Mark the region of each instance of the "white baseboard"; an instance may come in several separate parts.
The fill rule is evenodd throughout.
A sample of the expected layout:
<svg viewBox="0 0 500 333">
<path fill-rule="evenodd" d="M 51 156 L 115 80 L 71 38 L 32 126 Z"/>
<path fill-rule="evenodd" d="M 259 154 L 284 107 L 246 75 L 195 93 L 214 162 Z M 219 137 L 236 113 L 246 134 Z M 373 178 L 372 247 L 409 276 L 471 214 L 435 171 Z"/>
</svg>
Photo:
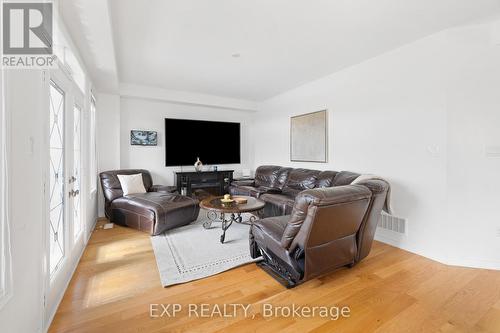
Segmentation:
<svg viewBox="0 0 500 333">
<path fill-rule="evenodd" d="M 383 228 L 377 228 L 375 235 L 375 240 L 385 243 L 389 245 L 403 249 L 412 252 L 411 250 L 404 248 L 403 244 L 406 237 L 406 234 L 397 234 L 397 233 L 382 229 Z"/>
<path fill-rule="evenodd" d="M 446 263 L 447 265 L 474 268 L 483 269 L 496 270 L 500 270 L 500 261 L 488 260 L 472 258 L 450 258 Z"/>
<path fill-rule="evenodd" d="M 457 266 L 462 267 L 483 269 L 500 270 L 500 261 L 479 259 L 477 258 L 455 258 L 440 254 L 438 255 L 431 253 L 427 253 L 403 246 L 404 235 L 399 235 L 387 232 L 384 230 L 377 229 L 375 236 L 375 240 L 401 249 L 427 258 L 449 266 Z"/>
</svg>

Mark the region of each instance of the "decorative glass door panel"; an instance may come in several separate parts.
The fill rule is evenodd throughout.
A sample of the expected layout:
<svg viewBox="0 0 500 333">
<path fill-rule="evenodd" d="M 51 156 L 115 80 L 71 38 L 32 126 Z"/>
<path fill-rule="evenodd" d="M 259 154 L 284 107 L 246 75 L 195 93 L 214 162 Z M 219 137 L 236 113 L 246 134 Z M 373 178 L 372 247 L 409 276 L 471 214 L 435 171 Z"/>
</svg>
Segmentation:
<svg viewBox="0 0 500 333">
<path fill-rule="evenodd" d="M 65 93 L 52 81 L 49 90 L 50 119 L 49 146 L 50 150 L 49 169 L 50 176 L 49 183 L 49 197 L 50 203 L 49 207 L 50 211 L 49 224 L 50 230 L 49 235 L 50 255 L 49 259 L 50 267 L 50 274 L 54 273 L 58 266 L 61 262 L 65 255 L 65 183 L 64 185 L 65 156 L 64 152 L 65 146 L 64 116 L 65 104 Z"/>
<path fill-rule="evenodd" d="M 72 196 L 73 198 L 73 222 L 73 226 L 74 240 L 78 237 L 81 231 L 81 195 L 80 197 L 81 189 L 81 109 L 75 104 L 73 112 L 73 125 L 74 123 L 73 131 L 74 129 L 73 144 L 74 147 L 73 152 L 73 174 L 70 180 L 73 184 Z"/>
</svg>

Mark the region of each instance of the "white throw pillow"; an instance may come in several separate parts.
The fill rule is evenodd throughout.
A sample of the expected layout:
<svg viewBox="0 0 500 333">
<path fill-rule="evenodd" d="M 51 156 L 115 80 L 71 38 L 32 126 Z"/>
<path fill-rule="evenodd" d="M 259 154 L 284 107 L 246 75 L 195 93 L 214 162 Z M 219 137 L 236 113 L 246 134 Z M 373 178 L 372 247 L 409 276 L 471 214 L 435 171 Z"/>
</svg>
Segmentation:
<svg viewBox="0 0 500 333">
<path fill-rule="evenodd" d="M 133 175 L 117 175 L 117 176 L 119 180 L 123 191 L 123 195 L 125 196 L 131 194 L 145 193 L 147 192 L 145 188 L 142 176 L 142 174 L 135 174 Z"/>
</svg>

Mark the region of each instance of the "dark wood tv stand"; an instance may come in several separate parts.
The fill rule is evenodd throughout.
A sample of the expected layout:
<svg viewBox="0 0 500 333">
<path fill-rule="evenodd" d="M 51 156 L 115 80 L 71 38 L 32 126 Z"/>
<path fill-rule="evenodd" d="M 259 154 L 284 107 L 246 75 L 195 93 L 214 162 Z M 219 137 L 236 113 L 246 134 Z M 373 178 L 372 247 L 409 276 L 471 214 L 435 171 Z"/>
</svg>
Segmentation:
<svg viewBox="0 0 500 333">
<path fill-rule="evenodd" d="M 233 179 L 233 174 L 234 170 L 222 170 L 218 171 L 204 171 L 198 172 L 194 171 L 186 172 L 176 172 L 176 184 L 178 192 L 182 194 L 182 188 L 186 188 L 186 196 L 192 196 L 193 192 L 198 189 L 202 189 L 215 195 L 222 195 L 228 192 L 228 188 Z"/>
</svg>

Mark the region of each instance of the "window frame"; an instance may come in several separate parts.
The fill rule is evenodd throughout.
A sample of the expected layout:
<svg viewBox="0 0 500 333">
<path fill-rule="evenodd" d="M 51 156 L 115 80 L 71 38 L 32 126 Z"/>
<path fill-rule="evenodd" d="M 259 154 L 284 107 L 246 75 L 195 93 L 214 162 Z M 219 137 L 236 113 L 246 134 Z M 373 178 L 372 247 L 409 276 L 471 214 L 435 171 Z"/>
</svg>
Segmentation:
<svg viewBox="0 0 500 333">
<path fill-rule="evenodd" d="M 74 100 L 73 109 L 73 123 L 75 120 L 75 109 L 79 110 L 78 111 L 79 133 L 79 163 L 78 167 L 79 175 L 79 186 L 78 190 L 81 192 L 83 191 L 82 183 L 83 185 L 83 173 L 82 158 L 83 154 L 82 145 L 83 142 L 82 137 L 83 133 L 82 129 L 83 117 L 83 109 L 81 101 Z M 75 222 L 73 219 L 73 226 L 72 224 L 73 232 L 73 245 L 81 237 L 84 231 L 82 214 L 83 210 L 83 201 L 81 193 L 79 197 L 79 215 L 78 232 L 75 232 L 76 228 Z M 77 141 L 76 136 L 73 139 L 73 144 Z M 74 159 L 74 155 L 73 156 L 73 169 L 75 168 Z M 75 154 L 75 150 L 74 149 L 72 154 Z M 72 208 L 75 209 L 75 207 Z"/>
<path fill-rule="evenodd" d="M 9 205 L 8 162 L 7 158 L 8 148 L 7 142 L 9 129 L 7 125 L 8 121 L 5 109 L 4 78 L 4 71 L 2 67 L 0 70 L 0 238 L 1 242 L 0 251 L 0 309 L 9 301 L 12 295 L 12 278 L 11 255 L 10 240 L 9 217 Z"/>
<path fill-rule="evenodd" d="M 89 130 L 90 132 L 90 141 L 89 154 L 90 160 L 89 171 L 89 192 L 92 197 L 97 193 L 97 174 L 98 170 L 97 155 L 97 141 L 96 137 L 97 133 L 96 128 L 97 128 L 96 119 L 96 100 L 95 95 L 91 92 L 89 112 L 90 118 Z"/>
</svg>

